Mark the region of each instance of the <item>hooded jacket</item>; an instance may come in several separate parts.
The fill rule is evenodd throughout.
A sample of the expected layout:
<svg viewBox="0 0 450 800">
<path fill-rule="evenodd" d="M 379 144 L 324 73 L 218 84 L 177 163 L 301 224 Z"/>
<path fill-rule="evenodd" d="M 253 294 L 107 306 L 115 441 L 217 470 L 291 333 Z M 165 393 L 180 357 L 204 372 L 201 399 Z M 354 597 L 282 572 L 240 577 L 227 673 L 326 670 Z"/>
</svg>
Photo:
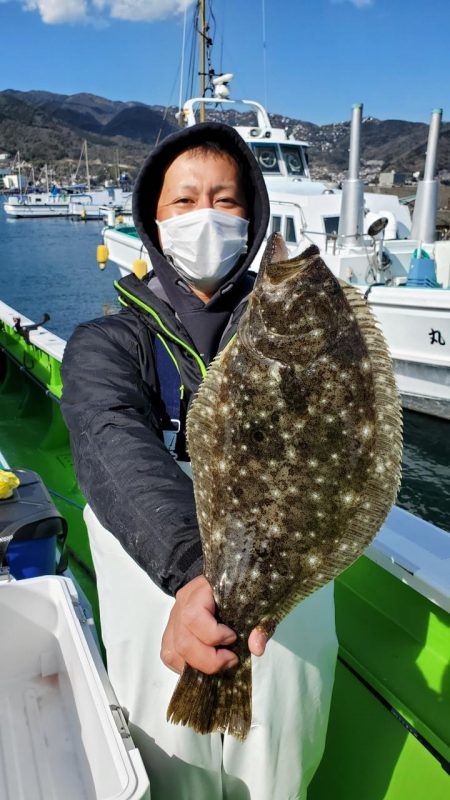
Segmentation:
<svg viewBox="0 0 450 800">
<path fill-rule="evenodd" d="M 67 344 L 61 371 L 63 381 L 62 412 L 70 433 L 75 469 L 80 487 L 100 522 L 118 538 L 124 548 L 162 590 L 174 595 L 179 588 L 202 572 L 203 560 L 192 484 L 164 445 L 163 431 L 170 426 L 171 411 L 167 401 L 168 384 L 176 380 L 181 388 L 180 409 L 181 435 L 178 439 L 178 455 L 185 457 L 183 439 L 186 410 L 211 360 L 235 333 L 255 277 L 248 271 L 264 239 L 269 217 L 269 204 L 264 180 L 252 153 L 235 129 L 218 123 L 203 123 L 172 134 L 153 150 L 140 171 L 133 194 L 133 216 L 136 228 L 149 254 L 153 270 L 141 280 L 131 274 L 116 283 L 123 309 L 117 314 L 79 325 Z M 248 249 L 206 305 L 196 295 L 161 253 L 155 221 L 156 208 L 166 169 L 176 156 L 187 149 L 208 141 L 218 142 L 235 155 L 241 166 L 249 213 Z M 166 354 L 166 364 L 161 368 L 161 352 Z"/>
</svg>

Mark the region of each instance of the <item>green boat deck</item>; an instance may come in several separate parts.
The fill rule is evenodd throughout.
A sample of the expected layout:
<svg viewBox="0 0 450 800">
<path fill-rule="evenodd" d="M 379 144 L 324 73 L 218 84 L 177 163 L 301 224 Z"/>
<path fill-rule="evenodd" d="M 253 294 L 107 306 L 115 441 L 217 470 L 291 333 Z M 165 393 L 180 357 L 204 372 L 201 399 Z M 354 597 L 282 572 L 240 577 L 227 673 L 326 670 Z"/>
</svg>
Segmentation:
<svg viewBox="0 0 450 800">
<path fill-rule="evenodd" d="M 450 795 L 449 761 L 450 757 L 450 620 L 448 614 L 367 558 L 362 557 L 335 581 L 336 617 L 340 647 L 328 734 L 323 760 L 308 791 L 308 800 L 442 800 Z M 95 577 L 82 512 L 84 501 L 74 475 L 67 431 L 63 422 L 58 401 L 61 391 L 58 361 L 33 345 L 27 344 L 10 326 L 0 322 L 0 451 L 11 468 L 31 468 L 41 475 L 58 508 L 68 521 L 70 567 L 92 605 L 98 623 Z"/>
</svg>

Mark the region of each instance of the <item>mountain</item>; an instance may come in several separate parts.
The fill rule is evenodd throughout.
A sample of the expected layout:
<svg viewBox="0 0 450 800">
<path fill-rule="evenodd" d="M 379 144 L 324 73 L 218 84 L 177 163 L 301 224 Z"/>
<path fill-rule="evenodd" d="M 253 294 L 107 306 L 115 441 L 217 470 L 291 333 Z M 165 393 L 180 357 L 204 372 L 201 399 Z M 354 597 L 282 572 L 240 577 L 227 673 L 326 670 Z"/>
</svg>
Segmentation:
<svg viewBox="0 0 450 800">
<path fill-rule="evenodd" d="M 7 152 L 13 155 L 19 150 L 22 158 L 38 167 L 46 163 L 56 166 L 56 174 L 64 172 L 79 158 L 82 141 L 87 139 L 90 163 L 96 166 L 100 178 L 116 173 L 118 158 L 122 169 L 135 173 L 149 149 L 160 139 L 177 129 L 174 106 L 167 109 L 132 101 L 116 101 L 86 93 L 67 95 L 37 90 L 24 92 L 10 89 L 0 92 L 0 152 Z M 365 118 L 361 138 L 361 159 L 363 176 L 374 176 L 380 171 L 393 169 L 410 173 L 423 169 L 428 133 L 428 125 L 400 120 L 383 120 Z M 321 126 L 273 113 L 270 120 L 274 126 L 286 128 L 299 138 L 310 144 L 310 162 L 313 177 L 341 180 L 347 167 L 350 129 L 350 122 L 333 123 Z M 442 125 L 439 149 L 439 169 L 446 170 L 450 161 L 450 123 Z M 231 124 L 254 125 L 251 114 L 227 112 L 225 120 Z M 211 116 L 223 119 L 223 115 L 217 113 Z"/>
</svg>

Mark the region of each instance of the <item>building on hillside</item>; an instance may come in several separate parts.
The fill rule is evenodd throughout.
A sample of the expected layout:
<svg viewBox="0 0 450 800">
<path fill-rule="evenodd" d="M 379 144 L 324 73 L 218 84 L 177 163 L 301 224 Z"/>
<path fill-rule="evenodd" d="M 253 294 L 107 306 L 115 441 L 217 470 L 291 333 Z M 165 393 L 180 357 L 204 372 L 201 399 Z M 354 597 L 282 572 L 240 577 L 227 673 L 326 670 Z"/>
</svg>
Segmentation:
<svg viewBox="0 0 450 800">
<path fill-rule="evenodd" d="M 411 184 L 413 181 L 413 176 L 410 174 L 393 170 L 385 172 L 379 172 L 379 186 L 382 186 L 386 188 L 393 188 L 391 187 L 407 184 Z"/>
</svg>

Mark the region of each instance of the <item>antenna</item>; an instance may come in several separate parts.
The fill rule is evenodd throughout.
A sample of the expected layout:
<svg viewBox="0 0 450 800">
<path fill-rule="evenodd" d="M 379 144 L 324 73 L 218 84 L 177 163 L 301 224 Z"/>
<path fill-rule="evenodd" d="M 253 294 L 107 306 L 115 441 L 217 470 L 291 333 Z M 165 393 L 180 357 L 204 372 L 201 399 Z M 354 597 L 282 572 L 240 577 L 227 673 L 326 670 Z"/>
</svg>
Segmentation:
<svg viewBox="0 0 450 800">
<path fill-rule="evenodd" d="M 226 99 L 230 96 L 230 91 L 228 87 L 228 83 L 232 80 L 234 76 L 233 73 L 224 73 L 226 74 L 219 75 L 212 79 L 212 83 L 214 87 L 214 97 L 221 99 Z"/>
<path fill-rule="evenodd" d="M 267 53 L 266 30 L 265 3 L 265 0 L 262 0 L 262 24 L 263 46 L 263 64 L 264 86 L 264 97 L 265 107 L 268 108 L 268 98 L 267 75 Z"/>
</svg>

